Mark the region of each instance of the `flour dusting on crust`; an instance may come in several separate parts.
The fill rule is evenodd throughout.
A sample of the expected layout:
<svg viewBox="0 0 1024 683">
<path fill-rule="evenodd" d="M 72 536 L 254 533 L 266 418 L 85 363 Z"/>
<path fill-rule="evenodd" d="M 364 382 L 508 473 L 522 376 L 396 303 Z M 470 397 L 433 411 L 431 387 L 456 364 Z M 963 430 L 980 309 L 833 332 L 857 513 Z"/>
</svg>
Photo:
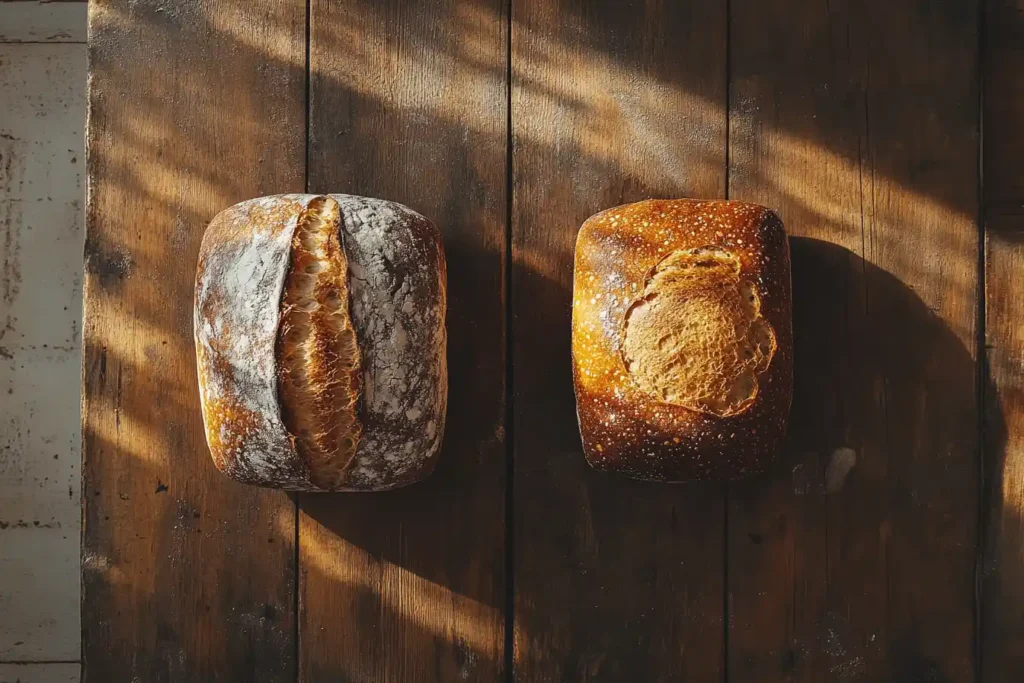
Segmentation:
<svg viewBox="0 0 1024 683">
<path fill-rule="evenodd" d="M 350 307 L 362 354 L 363 390 L 361 417 L 365 430 L 348 476 L 350 486 L 363 490 L 378 490 L 402 485 L 422 477 L 431 468 L 441 442 L 445 420 L 447 393 L 445 314 L 446 302 L 444 257 L 438 231 L 425 217 L 397 203 L 346 195 L 330 195 L 341 205 L 343 239 L 349 260 Z"/>
<path fill-rule="evenodd" d="M 392 202 L 346 195 L 330 195 L 341 207 L 340 239 L 348 259 L 349 310 L 360 350 L 363 379 L 358 411 L 363 431 L 354 457 L 331 490 L 370 491 L 394 488 L 420 480 L 432 471 L 443 435 L 447 396 L 446 341 L 446 267 L 439 231 L 430 221 L 408 208 Z M 292 255 L 292 240 L 300 223 L 322 195 L 279 195 L 246 201 L 222 212 L 213 220 L 204 236 L 197 270 L 194 329 L 204 422 L 213 461 L 222 472 L 241 482 L 292 490 L 321 491 L 310 479 L 310 470 L 282 416 L 280 390 L 282 359 L 277 357 L 282 315 L 282 297 Z"/>
<path fill-rule="evenodd" d="M 283 424 L 278 401 L 278 368 L 274 350 L 279 322 L 279 306 L 294 230 L 309 197 L 298 194 L 249 200 L 225 210 L 214 219 L 204 235 L 197 272 L 194 328 L 204 421 L 210 450 L 219 469 L 236 480 L 256 484 L 274 482 L 283 488 L 305 488 L 309 470 L 298 456 Z"/>
</svg>

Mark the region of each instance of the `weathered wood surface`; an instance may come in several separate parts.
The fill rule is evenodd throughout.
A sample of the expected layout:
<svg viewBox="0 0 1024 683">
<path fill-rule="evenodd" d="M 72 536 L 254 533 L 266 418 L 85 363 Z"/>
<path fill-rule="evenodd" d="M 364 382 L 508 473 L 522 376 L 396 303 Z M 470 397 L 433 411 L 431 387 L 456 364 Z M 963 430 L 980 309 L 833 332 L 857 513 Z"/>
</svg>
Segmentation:
<svg viewBox="0 0 1024 683">
<path fill-rule="evenodd" d="M 592 471 L 582 457 L 574 411 L 569 346 L 573 246 L 578 228 L 586 218 L 604 208 L 648 197 L 722 196 L 725 188 L 725 4 L 712 0 L 671 3 L 517 0 L 513 3 L 512 64 L 513 180 L 512 247 L 512 299 L 514 442 L 515 679 L 519 681 L 640 681 L 721 680 L 723 657 L 723 509 L 720 483 L 707 483 L 676 487 L 639 483 Z"/>
<path fill-rule="evenodd" d="M 217 473 L 206 449 L 199 406 L 192 334 L 192 305 L 196 260 L 203 229 L 216 212 L 249 196 L 303 190 L 305 147 L 305 6 L 303 2 L 228 0 L 174 3 L 90 1 L 89 195 L 86 242 L 83 427 L 84 434 L 83 647 L 84 681 L 294 681 L 296 677 L 295 506 L 288 494 L 236 485 Z"/>
<path fill-rule="evenodd" d="M 1024 4 L 1013 0 L 988 0 L 985 9 L 984 117 L 985 327 L 986 392 L 984 397 L 985 499 L 984 555 L 980 569 L 980 680 L 986 683 L 1024 679 L 1024 322 L 1024 166 L 1021 161 L 1024 150 L 1020 129 L 1024 114 Z"/>
<path fill-rule="evenodd" d="M 505 390 L 504 259 L 506 235 L 507 13 L 502 0 L 442 0 L 435 2 L 314 0 L 311 4 L 309 190 L 360 194 L 397 200 L 430 217 L 442 230 L 448 263 L 449 405 L 445 437 L 438 468 L 426 482 L 388 494 L 300 496 L 300 680 L 313 682 L 358 681 L 500 681 L 504 671 L 505 579 Z"/>
<path fill-rule="evenodd" d="M 976 388 L 978 122 L 977 9 L 972 3 L 911 2 L 789 3 L 784 14 L 775 3 L 736 0 L 731 4 L 730 196 L 776 206 L 793 237 L 796 350 L 796 390 L 787 452 L 772 476 L 733 485 L 729 514 L 730 681 L 973 680 L 973 619 L 978 487 L 978 416 Z"/>
<path fill-rule="evenodd" d="M 433 681 L 1002 681 L 1022 672 L 1024 554 L 1020 542 L 1021 473 L 1016 432 L 1020 357 L 1021 182 L 1014 125 L 1020 118 L 1021 13 L 1015 0 L 989 0 L 984 23 L 978 0 L 837 2 L 500 0 L 312 0 L 308 3 L 136 2 L 94 2 L 84 419 L 86 467 L 84 601 L 86 675 L 100 682 L 134 671 L 142 680 Z M 303 188 L 354 193 L 400 200 L 434 219 L 444 232 L 449 265 L 451 402 L 442 465 L 426 483 L 385 495 L 298 497 L 239 488 L 214 473 L 203 444 L 191 357 L 191 274 L 201 229 L 216 210 L 244 197 Z M 786 451 L 769 475 L 733 484 L 648 485 L 594 473 L 583 461 L 573 408 L 568 341 L 573 242 L 582 220 L 609 206 L 653 196 L 726 196 L 775 206 L 793 235 L 797 389 Z M 985 190 L 979 197 L 980 97 L 984 54 Z M 985 260 L 980 259 L 981 197 L 987 208 Z M 987 365 L 979 364 L 979 321 L 985 321 Z"/>
</svg>

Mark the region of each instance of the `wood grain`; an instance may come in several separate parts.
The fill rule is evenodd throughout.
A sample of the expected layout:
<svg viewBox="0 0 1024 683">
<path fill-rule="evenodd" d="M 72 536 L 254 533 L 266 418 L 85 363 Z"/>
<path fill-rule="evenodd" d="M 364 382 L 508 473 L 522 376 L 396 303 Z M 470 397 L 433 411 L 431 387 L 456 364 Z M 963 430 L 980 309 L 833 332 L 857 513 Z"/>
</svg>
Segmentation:
<svg viewBox="0 0 1024 683">
<path fill-rule="evenodd" d="M 573 245 L 579 225 L 590 215 L 614 205 L 650 197 L 722 197 L 724 190 L 725 136 L 725 4 L 716 1 L 692 0 L 674 3 L 517 0 L 513 3 L 513 284 L 514 433 L 515 679 L 521 683 L 547 681 L 719 681 L 723 656 L 723 511 L 720 484 L 670 486 L 641 483 L 591 471 L 582 456 L 572 394 L 569 343 Z"/>
<path fill-rule="evenodd" d="M 995 215 L 988 218 L 986 224 L 986 348 L 987 372 L 991 382 L 985 398 L 986 428 L 984 439 L 986 454 L 986 527 L 981 589 L 981 681 L 1019 680 L 1024 674 L 1024 620 L 1021 616 L 1024 605 L 1024 506 L 1024 391 L 1020 370 L 1024 347 L 1024 334 L 1020 322 L 1024 317 L 1024 302 L 1020 295 L 1021 272 L 1024 267 L 1024 215 Z"/>
<path fill-rule="evenodd" d="M 731 3 L 730 196 L 775 206 L 793 236 L 797 387 L 786 456 L 772 476 L 732 486 L 729 510 L 730 681 L 971 681 L 974 675 L 973 626 L 978 468 L 976 373 L 978 158 L 977 8 L 973 3 L 911 2 L 770 3 L 736 0 Z M 845 477 L 841 463 L 856 461 Z"/>
<path fill-rule="evenodd" d="M 426 482 L 386 494 L 300 497 L 300 679 L 304 681 L 499 681 L 504 673 L 505 570 L 505 400 L 504 256 L 506 239 L 507 47 L 507 5 L 500 0 L 446 0 L 424 4 L 393 0 L 315 0 L 311 5 L 310 191 L 363 194 L 403 202 L 431 218 L 442 230 L 448 262 L 450 386 L 447 429 L 438 468 Z"/>
<path fill-rule="evenodd" d="M 84 681 L 295 681 L 295 507 L 288 495 L 236 485 L 217 473 L 206 449 L 199 407 L 192 335 L 192 305 L 196 256 L 204 227 L 216 212 L 242 199 L 269 193 L 303 190 L 305 8 L 302 2 L 227 0 L 178 3 L 97 0 L 90 3 L 89 193 L 86 239 L 83 427 L 84 436 L 83 649 Z"/>
<path fill-rule="evenodd" d="M 985 80 L 984 200 L 986 208 L 985 239 L 985 376 L 987 380 L 985 400 L 985 525 L 983 562 L 981 566 L 980 679 L 986 683 L 1024 678 L 1024 513 L 1024 381 L 1020 372 L 1024 355 L 1024 300 L 1021 296 L 1021 283 L 1024 270 L 1024 170 L 1020 162 L 1022 149 L 1019 131 L 1024 109 L 1024 5 L 1013 0 L 990 0 L 986 3 L 984 76 Z"/>
<path fill-rule="evenodd" d="M 985 48 L 984 76 L 985 82 L 983 107 L 985 124 L 984 175 L 984 200 L 987 208 L 1003 213 L 1024 213 L 1024 173 L 1020 161 L 1024 156 L 1024 136 L 1019 135 L 1021 113 L 1024 109 L 1024 2 L 1020 0 L 985 0 L 984 44 Z"/>
</svg>

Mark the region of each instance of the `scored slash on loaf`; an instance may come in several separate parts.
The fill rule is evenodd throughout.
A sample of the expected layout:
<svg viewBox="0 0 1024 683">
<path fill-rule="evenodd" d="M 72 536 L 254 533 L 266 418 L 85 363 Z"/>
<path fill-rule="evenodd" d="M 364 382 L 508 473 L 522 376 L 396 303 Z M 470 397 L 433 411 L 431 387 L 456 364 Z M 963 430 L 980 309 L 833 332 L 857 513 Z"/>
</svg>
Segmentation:
<svg viewBox="0 0 1024 683">
<path fill-rule="evenodd" d="M 223 473 L 245 483 L 302 491 L 378 491 L 406 485 L 428 476 L 435 464 L 444 429 L 447 397 L 446 336 L 446 264 L 439 231 L 428 219 L 398 203 L 356 196 L 295 194 L 265 197 L 240 203 L 216 215 L 204 235 L 197 269 L 194 330 L 204 424 L 213 461 Z"/>
<path fill-rule="evenodd" d="M 737 477 L 763 470 L 774 458 L 784 438 L 791 400 L 793 362 L 789 247 L 781 222 L 772 211 L 757 205 L 738 201 L 653 200 L 612 208 L 591 218 L 580 228 L 575 251 L 572 336 L 573 369 L 579 424 L 586 458 L 593 467 L 640 479 L 663 481 Z"/>
</svg>

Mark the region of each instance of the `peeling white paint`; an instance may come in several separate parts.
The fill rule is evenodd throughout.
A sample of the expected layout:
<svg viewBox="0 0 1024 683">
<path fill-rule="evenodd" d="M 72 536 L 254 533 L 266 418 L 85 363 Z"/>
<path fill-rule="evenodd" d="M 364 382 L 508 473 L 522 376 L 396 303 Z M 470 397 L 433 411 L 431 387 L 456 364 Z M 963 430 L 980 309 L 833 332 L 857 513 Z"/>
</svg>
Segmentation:
<svg viewBox="0 0 1024 683">
<path fill-rule="evenodd" d="M 80 447 L 81 287 L 82 277 L 84 177 L 83 129 L 85 114 L 86 56 L 85 34 L 85 3 L 0 2 L 0 616 L 0 682 L 67 683 L 78 680 L 78 664 L 17 664 L 21 662 L 74 661 L 80 657 Z"/>
<path fill-rule="evenodd" d="M 86 20 L 87 2 L 61 2 L 15 1 L 13 2 L 0 2 L 0 43 L 36 42 L 59 43 L 81 43 L 86 41 L 87 24 Z"/>
<path fill-rule="evenodd" d="M 57 664 L 45 664 L 33 663 L 31 664 L 0 664 L 0 683 L 77 683 L 80 679 L 80 665 L 63 663 Z"/>
</svg>

